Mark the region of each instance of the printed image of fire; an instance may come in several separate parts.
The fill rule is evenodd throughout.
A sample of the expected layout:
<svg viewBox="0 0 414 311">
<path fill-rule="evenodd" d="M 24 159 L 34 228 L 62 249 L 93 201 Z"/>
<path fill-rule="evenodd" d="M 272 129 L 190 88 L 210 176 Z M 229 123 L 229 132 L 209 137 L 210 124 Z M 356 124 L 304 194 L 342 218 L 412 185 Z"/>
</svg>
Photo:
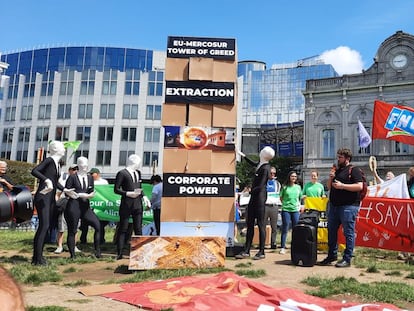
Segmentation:
<svg viewBox="0 0 414 311">
<path fill-rule="evenodd" d="M 208 145 L 208 136 L 206 132 L 206 131 L 201 128 L 197 127 L 189 127 L 184 130 L 184 131 L 181 136 L 180 142 L 184 145 L 185 148 L 190 149 L 202 149 Z"/>
<path fill-rule="evenodd" d="M 174 126 L 165 126 L 165 134 L 164 147 L 169 148 L 183 148 L 193 150 L 211 149 L 212 150 L 234 150 L 235 134 L 235 129 L 231 128 L 214 128 L 195 126 L 188 126 L 184 127 Z"/>
<path fill-rule="evenodd" d="M 180 142 L 183 144 L 186 149 L 202 149 L 209 145 L 213 145 L 219 147 L 225 147 L 225 141 L 226 131 L 223 129 L 217 131 L 209 135 L 208 136 L 207 131 L 202 128 L 198 127 L 189 127 L 185 129 L 180 138 Z"/>
</svg>

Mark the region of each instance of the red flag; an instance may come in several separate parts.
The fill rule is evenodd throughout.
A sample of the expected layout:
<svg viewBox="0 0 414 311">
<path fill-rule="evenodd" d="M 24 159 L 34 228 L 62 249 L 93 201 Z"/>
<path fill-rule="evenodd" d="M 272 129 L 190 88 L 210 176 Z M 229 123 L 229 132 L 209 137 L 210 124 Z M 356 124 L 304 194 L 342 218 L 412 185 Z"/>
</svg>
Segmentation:
<svg viewBox="0 0 414 311">
<path fill-rule="evenodd" d="M 303 311 L 320 310 L 333 311 L 340 310 L 383 311 L 402 310 L 397 307 L 389 304 L 373 302 L 373 303 L 344 302 L 326 299 L 305 294 L 298 290 L 287 288 L 273 288 L 264 284 L 237 275 L 231 272 L 223 272 L 210 277 L 190 276 L 163 280 L 121 284 L 122 291 L 102 294 L 102 296 L 116 300 L 125 302 L 146 310 L 163 310 L 167 309 L 184 311 L 203 310 L 215 310 L 226 311 L 241 310 L 245 311 L 268 310 L 280 311 L 285 310 L 298 310 Z"/>
<path fill-rule="evenodd" d="M 397 105 L 391 104 L 376 100 L 374 104 L 372 139 L 380 139 L 393 140 L 407 144 L 414 145 L 414 109 L 407 106 Z"/>
</svg>

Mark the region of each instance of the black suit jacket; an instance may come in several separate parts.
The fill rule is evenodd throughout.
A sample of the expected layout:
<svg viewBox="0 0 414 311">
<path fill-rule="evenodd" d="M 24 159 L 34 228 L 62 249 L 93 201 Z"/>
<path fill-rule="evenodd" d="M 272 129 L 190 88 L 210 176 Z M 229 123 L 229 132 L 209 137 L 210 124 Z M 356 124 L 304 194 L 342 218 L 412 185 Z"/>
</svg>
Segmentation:
<svg viewBox="0 0 414 311">
<path fill-rule="evenodd" d="M 40 209 L 44 207 L 54 207 L 56 201 L 55 198 L 56 192 L 56 188 L 63 191 L 63 187 L 58 181 L 59 177 L 59 173 L 57 168 L 55 162 L 52 157 L 48 157 L 32 170 L 31 174 L 35 177 L 39 179 L 39 185 L 37 191 L 35 195 L 34 201 L 36 208 Z M 39 193 L 46 187 L 45 180 L 50 179 L 53 185 L 53 190 L 46 194 Z"/>
<path fill-rule="evenodd" d="M 44 183 L 46 179 L 50 179 L 52 181 L 54 189 L 58 188 L 59 190 L 63 190 L 63 188 L 58 182 L 59 177 L 59 173 L 53 158 L 49 157 L 45 159 L 42 162 L 32 170 L 31 174 L 35 177 L 39 179 L 39 184 L 38 191 L 39 191 L 43 190 L 46 185 Z"/>
<path fill-rule="evenodd" d="M 137 171 L 138 175 L 138 181 L 139 182 L 135 183 L 131 175 L 127 169 L 123 169 L 118 172 L 116 176 L 114 188 L 114 193 L 121 195 L 121 203 L 120 208 L 124 208 L 141 207 L 142 209 L 142 200 L 143 194 L 142 194 L 136 198 L 130 198 L 126 196 L 126 193 L 130 191 L 134 191 L 134 189 L 141 188 L 141 175 L 140 171 Z"/>
<path fill-rule="evenodd" d="M 255 175 L 252 183 L 251 192 L 251 197 L 249 202 L 248 207 L 257 208 L 264 208 L 267 197 L 267 183 L 270 177 L 271 164 L 267 163 L 263 163 L 255 172 Z M 245 157 L 248 163 L 257 167 L 258 163 L 253 161 L 249 158 Z"/>
<path fill-rule="evenodd" d="M 65 186 L 65 188 L 70 189 L 74 189 L 75 192 L 80 193 L 92 193 L 94 190 L 94 182 L 93 177 L 89 174 L 85 175 L 87 176 L 88 184 L 87 189 L 83 189 L 83 185 L 81 183 L 77 174 L 78 173 L 71 175 L 70 174 L 66 181 Z M 78 203 L 82 205 L 81 206 L 89 207 L 89 199 L 83 198 L 73 199 L 69 198 L 68 205 L 68 207 L 73 205 L 72 204 Z"/>
<path fill-rule="evenodd" d="M 83 189 L 83 186 L 80 181 L 77 173 L 76 173 L 72 175 L 69 175 L 67 181 L 66 179 L 65 188 L 70 189 L 74 188 L 73 189 L 78 193 L 92 193 L 94 190 L 94 182 L 93 178 L 90 174 L 86 174 L 88 183 L 87 189 Z"/>
</svg>

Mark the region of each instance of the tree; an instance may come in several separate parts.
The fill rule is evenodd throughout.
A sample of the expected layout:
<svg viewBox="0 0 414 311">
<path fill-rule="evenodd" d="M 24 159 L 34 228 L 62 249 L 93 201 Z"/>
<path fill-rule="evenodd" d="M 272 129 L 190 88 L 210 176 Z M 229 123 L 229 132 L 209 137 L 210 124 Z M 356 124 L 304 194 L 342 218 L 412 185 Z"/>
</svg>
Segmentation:
<svg viewBox="0 0 414 311">
<path fill-rule="evenodd" d="M 36 164 L 19 161 L 13 161 L 4 159 L 0 159 L 7 162 L 7 174 L 12 180 L 14 185 L 24 185 L 28 187 L 33 190 L 35 182 L 35 178 L 31 174 L 32 169 L 36 166 Z"/>
<path fill-rule="evenodd" d="M 283 183 L 287 177 L 288 173 L 295 168 L 295 163 L 294 159 L 287 157 L 274 157 L 270 162 L 271 166 L 276 167 L 277 171 L 277 178 L 279 182 Z M 255 168 L 250 165 L 245 161 L 242 160 L 241 162 L 237 162 L 236 167 L 236 176 L 238 180 L 241 191 L 246 185 L 251 185 L 253 179 Z M 254 155 L 248 157 L 254 161 L 259 161 L 259 155 Z"/>
<path fill-rule="evenodd" d="M 241 161 L 237 162 L 236 167 L 236 177 L 237 177 L 240 188 L 240 190 L 242 190 L 247 186 L 252 184 L 255 168 L 253 167 L 245 161 Z M 259 157 L 257 156 L 250 156 L 248 157 L 254 161 L 259 161 Z"/>
</svg>

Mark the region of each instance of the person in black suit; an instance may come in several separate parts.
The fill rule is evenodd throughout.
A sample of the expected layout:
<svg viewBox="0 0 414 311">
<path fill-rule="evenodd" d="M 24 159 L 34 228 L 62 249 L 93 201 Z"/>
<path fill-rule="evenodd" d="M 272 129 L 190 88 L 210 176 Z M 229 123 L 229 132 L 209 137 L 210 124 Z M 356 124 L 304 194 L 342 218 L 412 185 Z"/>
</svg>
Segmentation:
<svg viewBox="0 0 414 311">
<path fill-rule="evenodd" d="M 119 210 L 120 221 L 119 224 L 119 232 L 117 238 L 117 260 L 124 258 L 122 253 L 125 243 L 125 238 L 128 228 L 129 217 L 132 217 L 133 223 L 133 227 L 135 235 L 142 235 L 142 218 L 143 214 L 142 199 L 146 200 L 147 207 L 150 205 L 148 198 L 144 197 L 141 186 L 141 172 L 138 170 L 141 163 L 141 159 L 138 155 L 134 154 L 128 157 L 126 168 L 119 171 L 116 176 L 114 190 L 115 193 L 121 195 L 121 202 Z"/>
<path fill-rule="evenodd" d="M 259 233 L 259 252 L 252 258 L 256 260 L 265 258 L 264 247 L 265 249 L 265 238 L 266 234 L 265 229 L 265 221 L 264 217 L 265 213 L 265 203 L 267 199 L 267 183 L 270 178 L 271 165 L 268 162 L 274 157 L 275 152 L 272 148 L 267 146 L 262 149 L 260 153 L 260 162 L 258 163 L 253 161 L 245 156 L 245 154 L 239 151 L 238 152 L 241 156 L 245 158 L 249 164 L 254 165 L 256 169 L 251 189 L 251 195 L 247 209 L 247 217 L 246 221 L 247 229 L 245 247 L 244 251 L 234 257 L 237 259 L 241 259 L 250 257 L 250 249 L 253 241 L 255 220 L 257 222 Z"/>
<path fill-rule="evenodd" d="M 31 174 L 35 177 L 39 179 L 39 185 L 34 198 L 34 204 L 37 210 L 38 215 L 39 225 L 34 237 L 33 248 L 33 252 L 32 265 L 48 265 L 43 255 L 43 251 L 46 235 L 50 225 L 50 222 L 54 212 L 56 203 L 56 189 L 64 190 L 63 186 L 58 183 L 60 172 L 60 168 L 59 161 L 65 153 L 65 148 L 62 142 L 58 141 L 52 141 L 49 145 L 49 152 L 50 156 L 45 159 L 32 170 Z"/>
<path fill-rule="evenodd" d="M 68 194 L 69 198 L 64 214 L 67 224 L 68 230 L 67 243 L 70 254 L 70 258 L 75 259 L 75 236 L 77 231 L 79 220 L 80 220 L 87 225 L 91 225 L 94 229 L 94 245 L 96 258 L 101 258 L 100 243 L 100 224 L 98 218 L 90 207 L 89 199 L 95 195 L 93 177 L 88 172 L 88 159 L 85 157 L 79 157 L 77 160 L 78 172 L 69 176 L 64 187 L 71 190 L 75 193 Z"/>
</svg>

